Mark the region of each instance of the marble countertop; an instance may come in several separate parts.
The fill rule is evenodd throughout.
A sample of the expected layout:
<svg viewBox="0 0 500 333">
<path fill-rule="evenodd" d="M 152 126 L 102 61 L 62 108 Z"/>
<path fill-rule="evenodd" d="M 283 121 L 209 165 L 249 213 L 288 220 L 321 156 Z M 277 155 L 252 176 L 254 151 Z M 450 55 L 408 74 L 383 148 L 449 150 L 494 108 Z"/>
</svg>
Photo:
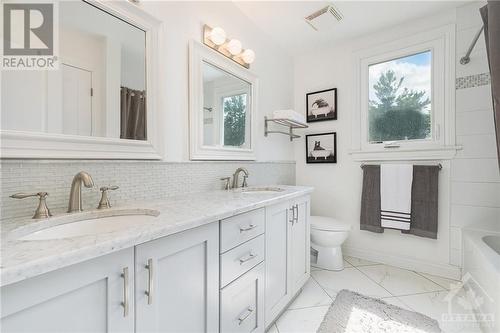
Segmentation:
<svg viewBox="0 0 500 333">
<path fill-rule="evenodd" d="M 0 286 L 6 285 L 117 251 L 159 238 L 207 224 L 248 211 L 311 193 L 313 187 L 287 186 L 279 185 L 281 192 L 243 194 L 241 190 L 203 192 L 176 196 L 153 202 L 136 202 L 103 210 L 96 210 L 73 214 L 57 214 L 49 219 L 35 220 L 28 217 L 1 221 L 1 247 Z M 80 220 L 108 216 L 138 213 L 145 210 L 157 211 L 160 213 L 158 217 L 139 222 L 114 231 L 69 238 L 25 241 L 18 239 L 33 232 L 53 226 Z"/>
</svg>

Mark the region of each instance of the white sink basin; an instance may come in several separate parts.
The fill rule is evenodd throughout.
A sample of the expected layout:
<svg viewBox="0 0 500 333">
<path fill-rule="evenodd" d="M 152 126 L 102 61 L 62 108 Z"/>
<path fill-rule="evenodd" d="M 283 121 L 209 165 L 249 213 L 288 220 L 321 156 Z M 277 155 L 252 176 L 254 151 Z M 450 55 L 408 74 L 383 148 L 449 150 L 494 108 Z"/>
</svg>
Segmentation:
<svg viewBox="0 0 500 333">
<path fill-rule="evenodd" d="M 112 232 L 135 226 L 139 224 L 151 222 L 155 220 L 160 213 L 153 211 L 152 213 L 148 214 L 125 215 L 102 217 L 88 219 L 57 225 L 33 232 L 25 236 L 19 238 L 19 240 L 27 241 L 42 240 L 60 239 L 91 235 L 95 235 Z"/>
<path fill-rule="evenodd" d="M 248 188 L 244 188 L 242 189 L 242 193 L 247 194 L 267 194 L 276 192 L 280 192 L 284 191 L 284 189 L 277 187 L 250 187 Z"/>
</svg>

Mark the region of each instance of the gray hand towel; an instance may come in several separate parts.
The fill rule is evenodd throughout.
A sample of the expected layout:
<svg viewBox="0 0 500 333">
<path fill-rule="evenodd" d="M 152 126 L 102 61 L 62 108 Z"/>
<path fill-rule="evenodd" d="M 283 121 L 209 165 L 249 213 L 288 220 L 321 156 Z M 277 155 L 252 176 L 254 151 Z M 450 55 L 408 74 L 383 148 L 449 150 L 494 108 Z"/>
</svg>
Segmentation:
<svg viewBox="0 0 500 333">
<path fill-rule="evenodd" d="M 361 202 L 361 206 L 360 229 L 380 233 L 384 233 L 384 228 L 381 227 L 381 207 L 380 184 L 380 165 L 365 165 L 363 168 L 363 185 Z"/>
</svg>

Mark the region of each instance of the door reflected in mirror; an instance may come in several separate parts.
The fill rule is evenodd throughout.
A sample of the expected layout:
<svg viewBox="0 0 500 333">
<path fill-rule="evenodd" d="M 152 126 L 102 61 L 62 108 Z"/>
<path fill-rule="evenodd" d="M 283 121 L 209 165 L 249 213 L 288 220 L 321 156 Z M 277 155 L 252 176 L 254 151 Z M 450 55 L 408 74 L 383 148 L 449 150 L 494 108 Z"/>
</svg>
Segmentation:
<svg viewBox="0 0 500 333">
<path fill-rule="evenodd" d="M 247 149 L 251 148 L 251 115 L 252 109 L 251 100 L 251 84 L 221 69 L 206 62 L 203 62 L 202 70 L 203 78 L 203 110 L 199 111 L 203 113 L 203 145 L 207 146 L 237 148 Z"/>
<path fill-rule="evenodd" d="M 60 1 L 59 6 L 59 69 L 51 71 L 6 71 L 2 73 L 1 129 L 45 133 L 141 140 L 147 140 L 146 79 L 146 32 L 84 1 Z"/>
</svg>

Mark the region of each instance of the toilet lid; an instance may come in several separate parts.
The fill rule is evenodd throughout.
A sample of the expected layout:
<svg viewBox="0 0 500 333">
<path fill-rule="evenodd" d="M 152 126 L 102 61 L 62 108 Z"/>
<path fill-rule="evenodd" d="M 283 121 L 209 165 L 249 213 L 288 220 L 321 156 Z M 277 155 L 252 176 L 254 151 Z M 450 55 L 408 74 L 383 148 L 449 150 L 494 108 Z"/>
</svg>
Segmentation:
<svg viewBox="0 0 500 333">
<path fill-rule="evenodd" d="M 350 224 L 344 223 L 337 220 L 333 218 L 320 216 L 311 216 L 311 226 L 312 228 L 317 230 L 336 231 L 347 231 L 351 228 Z"/>
</svg>

